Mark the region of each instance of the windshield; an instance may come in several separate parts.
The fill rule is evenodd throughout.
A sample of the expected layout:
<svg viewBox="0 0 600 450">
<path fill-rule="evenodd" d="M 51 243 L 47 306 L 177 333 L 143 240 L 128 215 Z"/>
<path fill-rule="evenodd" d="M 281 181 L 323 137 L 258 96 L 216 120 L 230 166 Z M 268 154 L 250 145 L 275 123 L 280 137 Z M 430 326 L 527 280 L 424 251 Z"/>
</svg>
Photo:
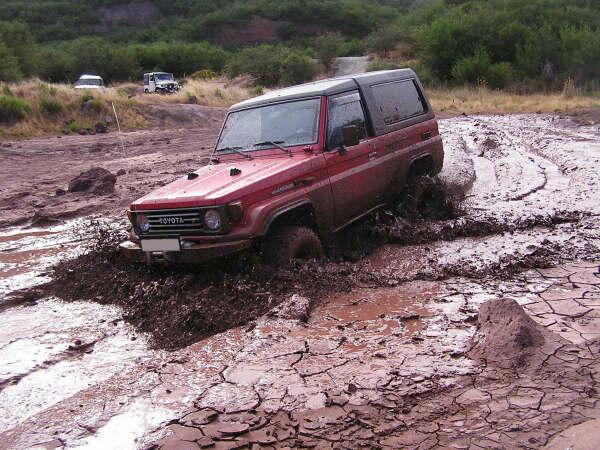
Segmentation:
<svg viewBox="0 0 600 450">
<path fill-rule="evenodd" d="M 85 78 L 87 79 L 80 79 L 76 82 L 76 86 L 102 86 L 102 81 L 103 80 L 99 79 Z"/>
<path fill-rule="evenodd" d="M 159 73 L 155 74 L 155 79 L 158 81 L 173 81 L 174 79 L 173 74 L 162 73 Z"/>
<path fill-rule="evenodd" d="M 296 101 L 264 106 L 235 112 L 228 115 L 216 151 L 222 153 L 231 153 L 235 150 L 247 152 L 264 148 L 264 145 L 275 146 L 280 145 L 285 147 L 317 143 L 318 137 L 319 118 L 320 108 L 320 98 Z"/>
</svg>

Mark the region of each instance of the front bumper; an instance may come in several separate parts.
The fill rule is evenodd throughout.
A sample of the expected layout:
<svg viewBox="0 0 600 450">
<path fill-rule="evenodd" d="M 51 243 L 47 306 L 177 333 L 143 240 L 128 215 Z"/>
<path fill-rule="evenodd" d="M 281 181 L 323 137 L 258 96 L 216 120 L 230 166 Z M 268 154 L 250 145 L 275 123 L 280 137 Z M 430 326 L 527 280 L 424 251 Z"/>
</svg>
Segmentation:
<svg viewBox="0 0 600 450">
<path fill-rule="evenodd" d="M 226 256 L 237 253 L 250 247 L 253 242 L 249 239 L 221 242 L 215 243 L 203 243 L 188 241 L 182 242 L 183 250 L 176 252 L 145 252 L 142 250 L 139 242 L 134 242 L 129 240 L 121 243 L 120 248 L 122 254 L 133 261 L 141 261 L 145 259 L 149 261 L 155 258 L 162 258 L 168 261 L 178 263 L 198 263 L 220 258 Z"/>
</svg>

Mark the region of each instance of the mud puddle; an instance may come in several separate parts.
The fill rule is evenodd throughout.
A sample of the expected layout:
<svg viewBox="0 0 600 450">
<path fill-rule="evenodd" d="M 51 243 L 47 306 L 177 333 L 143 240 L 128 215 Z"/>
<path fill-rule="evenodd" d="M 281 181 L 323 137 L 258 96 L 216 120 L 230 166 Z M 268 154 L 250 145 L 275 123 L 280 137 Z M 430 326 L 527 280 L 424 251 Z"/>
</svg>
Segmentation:
<svg viewBox="0 0 600 450">
<path fill-rule="evenodd" d="M 0 299 L 8 294 L 13 291 L 50 281 L 45 271 L 60 260 L 77 256 L 77 250 L 81 245 L 82 236 L 76 232 L 84 226 L 88 219 L 78 219 L 62 225 L 46 228 L 25 228 L 21 227 L 11 228 L 0 233 Z M 0 300 L 0 310 L 3 302 Z"/>
</svg>

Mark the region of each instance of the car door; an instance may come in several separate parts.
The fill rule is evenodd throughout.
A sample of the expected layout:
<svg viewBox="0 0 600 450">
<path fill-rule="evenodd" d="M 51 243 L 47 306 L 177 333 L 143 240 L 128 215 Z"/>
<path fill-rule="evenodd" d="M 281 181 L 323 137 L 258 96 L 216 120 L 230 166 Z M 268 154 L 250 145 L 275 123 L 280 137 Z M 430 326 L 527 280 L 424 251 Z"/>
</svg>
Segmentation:
<svg viewBox="0 0 600 450">
<path fill-rule="evenodd" d="M 428 151 L 427 144 L 419 146 L 420 142 L 425 142 L 431 138 L 434 132 L 429 122 L 423 122 L 423 118 L 428 112 L 428 107 L 414 79 L 403 79 L 370 86 L 373 96 L 374 102 L 386 128 L 386 133 L 380 137 L 380 144 L 378 149 L 386 162 L 386 170 L 384 175 L 390 184 L 389 190 L 391 194 L 402 188 L 411 161 L 419 154 L 424 154 Z"/>
<path fill-rule="evenodd" d="M 328 99 L 327 136 L 325 158 L 335 206 L 334 221 L 336 229 L 341 227 L 353 219 L 363 214 L 382 201 L 383 184 L 377 173 L 381 170 L 376 160 L 378 156 L 375 146 L 375 140 L 367 134 L 366 118 L 360 95 L 356 90 L 352 92 L 333 96 Z M 351 147 L 343 147 L 343 140 L 342 129 L 350 125 L 355 125 L 359 131 L 360 140 L 358 144 Z"/>
</svg>

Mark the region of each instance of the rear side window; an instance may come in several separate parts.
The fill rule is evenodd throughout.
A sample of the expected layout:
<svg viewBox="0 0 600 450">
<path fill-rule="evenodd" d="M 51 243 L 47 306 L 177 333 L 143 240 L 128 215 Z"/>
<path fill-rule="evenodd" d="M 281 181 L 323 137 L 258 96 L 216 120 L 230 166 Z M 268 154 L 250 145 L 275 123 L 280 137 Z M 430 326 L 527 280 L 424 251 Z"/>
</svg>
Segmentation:
<svg viewBox="0 0 600 450">
<path fill-rule="evenodd" d="M 390 125 L 423 113 L 426 111 L 426 107 L 413 79 L 372 86 L 372 91 L 378 108 L 386 125 Z"/>
<path fill-rule="evenodd" d="M 342 129 L 347 126 L 356 124 L 361 140 L 367 136 L 366 130 L 365 115 L 359 93 L 355 93 L 347 94 L 329 98 L 328 103 L 327 148 L 331 150 L 339 147 L 343 142 L 343 136 Z"/>
</svg>

